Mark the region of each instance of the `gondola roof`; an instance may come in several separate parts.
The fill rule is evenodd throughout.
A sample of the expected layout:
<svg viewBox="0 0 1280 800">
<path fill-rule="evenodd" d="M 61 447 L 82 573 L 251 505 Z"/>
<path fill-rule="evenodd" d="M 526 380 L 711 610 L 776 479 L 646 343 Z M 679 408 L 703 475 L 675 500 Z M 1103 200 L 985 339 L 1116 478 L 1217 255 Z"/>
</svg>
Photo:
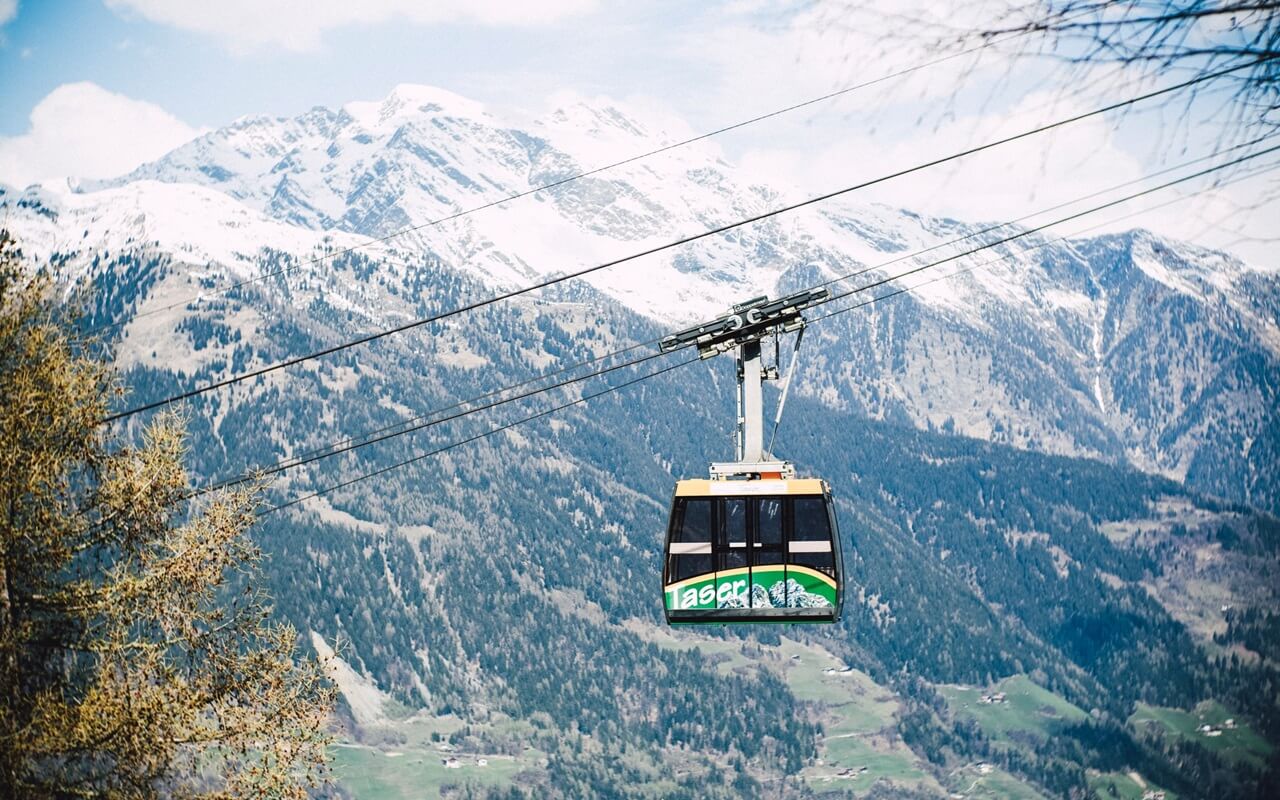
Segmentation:
<svg viewBox="0 0 1280 800">
<path fill-rule="evenodd" d="M 678 481 L 675 493 L 677 497 L 720 496 L 761 495 L 824 495 L 827 491 L 826 481 L 817 478 L 789 479 L 720 480 L 704 479 L 687 479 Z"/>
</svg>

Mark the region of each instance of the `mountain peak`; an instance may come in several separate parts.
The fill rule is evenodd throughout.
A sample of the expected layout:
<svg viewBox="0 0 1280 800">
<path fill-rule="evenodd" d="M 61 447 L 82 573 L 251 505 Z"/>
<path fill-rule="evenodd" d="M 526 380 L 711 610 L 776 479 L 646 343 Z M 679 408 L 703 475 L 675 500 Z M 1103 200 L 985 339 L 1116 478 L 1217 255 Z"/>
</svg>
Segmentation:
<svg viewBox="0 0 1280 800">
<path fill-rule="evenodd" d="M 380 101 L 357 101 L 346 104 L 343 108 L 365 128 L 377 128 L 422 113 L 467 117 L 484 117 L 488 115 L 483 104 L 442 88 L 422 84 L 402 83 L 394 87 L 387 97 Z"/>
<path fill-rule="evenodd" d="M 594 105 L 582 99 L 571 104 L 560 106 L 547 117 L 549 123 L 577 125 L 598 131 L 605 129 L 617 129 L 636 136 L 647 136 L 644 124 L 614 104 Z"/>
<path fill-rule="evenodd" d="M 538 121 L 543 128 L 581 140 L 592 140 L 616 147 L 625 142 L 647 141 L 674 138 L 667 131 L 670 120 L 662 119 L 660 115 L 644 112 L 608 97 L 587 97 L 571 92 L 560 92 L 553 100 L 552 110 L 541 117 Z"/>
</svg>

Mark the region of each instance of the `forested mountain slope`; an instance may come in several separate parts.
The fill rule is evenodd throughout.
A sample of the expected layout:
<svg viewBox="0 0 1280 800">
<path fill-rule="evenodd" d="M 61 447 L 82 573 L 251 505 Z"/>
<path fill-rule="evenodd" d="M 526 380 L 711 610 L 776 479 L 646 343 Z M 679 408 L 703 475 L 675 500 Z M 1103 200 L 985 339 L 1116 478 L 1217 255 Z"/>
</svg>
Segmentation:
<svg viewBox="0 0 1280 800">
<path fill-rule="evenodd" d="M 813 324 L 776 451 L 833 483 L 851 579 L 845 620 L 833 629 L 667 636 L 659 619 L 660 548 L 671 482 L 730 454 L 731 382 L 728 360 L 694 364 L 264 517 L 259 532 L 279 613 L 340 654 L 353 742 L 422 735 L 428 753 L 445 737 L 464 750 L 511 758 L 462 792 L 566 796 L 742 796 L 783 779 L 795 790 L 869 789 L 829 764 L 879 764 L 871 775 L 928 795 L 948 790 L 981 761 L 1051 796 L 1086 790 L 1103 776 L 1135 770 L 1184 797 L 1265 793 L 1268 761 L 1233 763 L 1202 745 L 1129 722 L 1139 709 L 1223 704 L 1266 743 L 1280 740 L 1274 655 L 1257 642 L 1274 620 L 1278 549 L 1275 406 L 1277 278 L 1219 255 L 1139 232 L 1061 243 L 1030 240 L 1008 262 Z M 578 168 L 572 140 L 503 126 L 475 107 L 394 96 L 381 106 L 243 123 L 212 133 L 114 185 L 75 195 L 37 188 L 0 195 L 26 253 L 90 300 L 87 319 L 122 365 L 132 405 L 457 306 L 570 264 L 516 258 L 583 229 L 596 238 L 579 256 L 627 252 L 688 226 L 762 209 L 769 190 L 733 185 L 730 166 L 686 153 L 671 175 L 634 169 L 555 192 L 526 219 L 476 217 L 410 242 L 316 259 L 495 192 L 517 190 Z M 704 313 L 756 292 L 782 293 L 980 227 L 848 203 L 804 220 L 774 222 L 736 236 L 433 324 L 190 400 L 192 471 L 207 482 L 431 411 L 518 380 L 661 335 L 676 323 L 658 308 Z M 288 471 L 272 485 L 271 502 L 284 502 L 678 360 L 678 356 Z M 954 686 L 990 687 L 1016 675 L 1053 694 L 1055 737 L 1000 737 L 948 703 Z M 808 676 L 793 661 L 856 666 L 880 702 L 875 724 L 840 718 L 830 675 Z M 596 111 L 623 129 L 621 112 Z"/>
</svg>

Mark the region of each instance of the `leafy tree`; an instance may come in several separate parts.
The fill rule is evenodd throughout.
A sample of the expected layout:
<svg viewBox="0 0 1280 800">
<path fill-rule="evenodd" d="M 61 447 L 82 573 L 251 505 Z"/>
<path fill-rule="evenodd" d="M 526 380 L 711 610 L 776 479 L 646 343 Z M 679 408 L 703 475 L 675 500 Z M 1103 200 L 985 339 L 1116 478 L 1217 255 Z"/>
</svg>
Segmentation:
<svg viewBox="0 0 1280 800">
<path fill-rule="evenodd" d="M 268 620 L 268 599 L 255 585 L 259 553 L 248 537 L 261 487 L 221 494 L 198 507 L 189 504 L 182 421 L 175 413 L 158 416 L 135 447 L 117 443 L 100 423 L 117 388 L 111 366 L 87 354 L 87 342 L 75 336 L 52 297 L 49 277 L 26 272 L 8 232 L 0 231 L 0 797 L 304 797 L 324 772 L 325 719 L 333 698 L 317 662 L 295 659 L 295 630 Z"/>
</svg>

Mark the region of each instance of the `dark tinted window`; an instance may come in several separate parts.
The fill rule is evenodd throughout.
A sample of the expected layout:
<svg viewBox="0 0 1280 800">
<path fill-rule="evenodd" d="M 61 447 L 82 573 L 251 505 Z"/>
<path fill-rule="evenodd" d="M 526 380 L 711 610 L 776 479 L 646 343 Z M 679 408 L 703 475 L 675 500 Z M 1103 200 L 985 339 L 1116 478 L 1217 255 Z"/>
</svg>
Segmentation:
<svg viewBox="0 0 1280 800">
<path fill-rule="evenodd" d="M 776 547 L 781 545 L 783 537 L 783 504 L 781 498 L 758 498 L 756 502 L 757 518 L 756 542 L 764 548 Z"/>
<path fill-rule="evenodd" d="M 718 569 L 723 570 L 747 566 L 747 528 L 746 523 L 747 501 L 742 498 L 729 498 L 721 501 L 716 545 L 721 554 Z"/>
<path fill-rule="evenodd" d="M 746 541 L 746 500 L 739 498 L 729 498 L 721 501 L 721 516 L 719 522 L 719 543 L 723 546 L 728 546 L 732 543 L 740 544 Z"/>
<path fill-rule="evenodd" d="M 671 553 L 669 559 L 667 581 L 674 582 L 714 571 L 713 557 L 710 551 L 713 499 L 677 499 L 676 508 L 676 528 L 672 537 L 673 550 L 678 549 L 675 545 L 683 543 L 704 543 L 708 549 L 706 553 Z"/>
<path fill-rule="evenodd" d="M 793 500 L 794 518 L 794 531 L 792 536 L 793 540 L 804 541 L 824 540 L 830 538 L 830 524 L 825 499 L 821 497 L 798 497 Z"/>
<path fill-rule="evenodd" d="M 829 553 L 791 553 L 790 563 L 809 567 L 835 577 L 834 554 Z"/>
<path fill-rule="evenodd" d="M 713 572 L 713 556 L 709 554 L 683 555 L 672 555 L 669 573 L 669 582 L 674 582 Z"/>
<path fill-rule="evenodd" d="M 793 531 L 791 539 L 789 562 L 808 567 L 835 576 L 834 553 L 832 549 L 830 519 L 825 497 L 798 497 L 793 499 Z"/>
<path fill-rule="evenodd" d="M 679 529 L 675 533 L 672 541 L 681 542 L 709 542 L 711 538 L 711 519 L 712 499 L 685 499 L 677 502 L 684 507 Z"/>
</svg>

